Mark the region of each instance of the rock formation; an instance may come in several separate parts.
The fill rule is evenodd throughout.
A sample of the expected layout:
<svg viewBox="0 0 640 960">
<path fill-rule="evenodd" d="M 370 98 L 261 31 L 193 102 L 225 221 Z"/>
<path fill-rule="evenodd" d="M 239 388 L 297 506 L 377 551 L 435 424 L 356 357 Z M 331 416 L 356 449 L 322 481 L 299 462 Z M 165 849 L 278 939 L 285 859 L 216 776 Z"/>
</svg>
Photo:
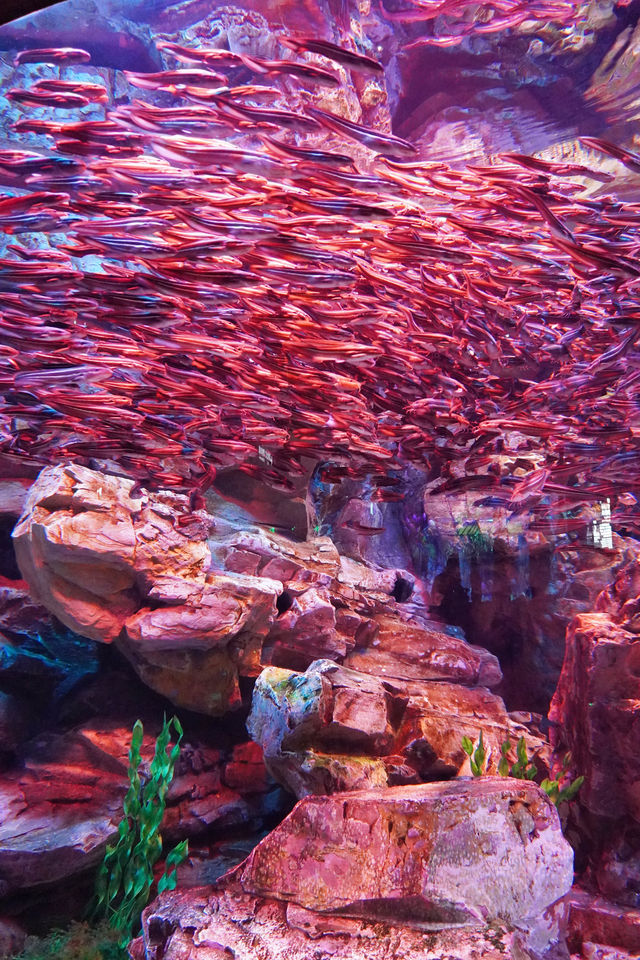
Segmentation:
<svg viewBox="0 0 640 960">
<path fill-rule="evenodd" d="M 542 777 L 551 769 L 549 746 L 531 714 L 509 712 L 497 694 L 503 676 L 496 655 L 467 642 L 443 620 L 410 567 L 384 568 L 367 557 L 366 536 L 353 540 L 351 557 L 340 553 L 327 535 L 297 541 L 266 521 L 270 500 L 251 490 L 264 520 L 216 495 L 216 514 L 191 510 L 187 497 L 137 491 L 131 481 L 72 465 L 44 470 L 30 490 L 13 537 L 20 569 L 26 579 L 0 582 L 0 750 L 3 754 L 0 882 L 7 905 L 60 884 L 85 883 L 119 820 L 129 732 L 137 714 L 145 719 L 147 758 L 161 711 L 172 705 L 203 716 L 184 744 L 164 823 L 168 843 L 190 836 L 193 856 L 181 869 L 180 889 L 150 906 L 133 956 L 221 958 L 253 959 L 258 948 L 266 960 L 307 960 L 310 943 L 348 960 L 381 960 L 390 941 L 398 958 L 472 957 L 562 958 L 567 915 L 571 941 L 588 959 L 633 946 L 633 923 L 615 931 L 586 889 L 561 899 L 572 882 L 571 852 L 560 836 L 555 808 L 535 784 L 498 777 L 472 780 L 461 740 L 484 734 L 488 774 L 496 773 L 501 742 L 523 737 Z M 596 611 L 574 619 L 553 711 L 556 759 L 570 747 L 576 772 L 588 775 L 568 828 L 601 891 L 632 909 L 637 897 L 636 755 L 626 746 L 637 717 L 637 567 L 629 563 L 594 603 L 592 595 L 609 581 L 623 554 L 621 548 L 593 556 L 576 576 L 585 589 L 561 615 L 595 604 Z M 301 800 L 289 817 L 251 851 L 257 835 L 284 815 L 288 801 L 271 776 Z M 29 694 L 53 706 L 54 729 L 35 723 Z M 200 888 L 247 855 L 248 859 L 205 892 Z M 249 743 L 241 728 L 252 694 Z M 346 830 L 369 823 L 361 837 Z M 16 938 L 9 915 L 6 940 Z"/>
<path fill-rule="evenodd" d="M 234 530 L 202 511 L 190 512 L 188 498 L 173 493 L 135 494 L 133 482 L 73 465 L 44 469 L 30 491 L 23 514 L 14 531 L 15 555 L 34 596 L 70 628 L 99 642 L 116 642 L 146 684 L 179 706 L 216 716 L 241 704 L 239 677 L 255 677 L 266 663 L 303 670 L 315 659 L 327 657 L 368 672 L 423 679 L 435 678 L 493 685 L 501 679 L 496 658 L 443 633 L 442 624 L 433 625 L 411 574 L 404 570 L 376 570 L 338 554 L 330 538 L 317 537 L 299 544 L 264 529 Z"/>
<path fill-rule="evenodd" d="M 447 779 L 468 771 L 468 759 L 460 744 L 464 735 L 475 741 L 481 729 L 488 754 L 487 772 L 496 774 L 501 744 L 508 737 L 515 743 L 524 734 L 530 756 L 536 756 L 541 770 L 546 767 L 546 744 L 507 716 L 502 700 L 485 688 L 442 682 L 387 679 L 386 673 L 374 678 L 326 660 L 313 663 L 304 674 L 271 667 L 264 670 L 257 680 L 247 727 L 252 738 L 261 745 L 268 768 L 275 778 L 298 796 Z"/>
<path fill-rule="evenodd" d="M 587 846 L 591 851 L 591 868 L 599 889 L 606 897 L 631 907 L 640 907 L 640 764 L 635 746 L 640 736 L 640 648 L 638 610 L 640 606 L 640 568 L 637 558 L 621 568 L 611 586 L 601 593 L 596 603 L 596 612 L 576 617 L 568 633 L 565 660 L 550 712 L 553 741 L 558 758 L 569 749 L 574 770 L 585 775 L 585 783 L 579 794 L 577 804 L 583 815 L 578 826 L 585 836 Z"/>
<path fill-rule="evenodd" d="M 307 957 L 313 944 L 316 950 L 356 960 L 386 956 L 391 941 L 395 957 L 420 960 L 440 955 L 436 951 L 451 943 L 451 931 L 456 930 L 456 957 L 471 957 L 470 940 L 485 946 L 480 956 L 491 958 L 519 939 L 522 957 L 530 957 L 527 932 L 545 941 L 537 926 L 543 913 L 569 890 L 573 879 L 572 853 L 561 832 L 556 810 L 537 785 L 495 778 L 342 793 L 333 797 L 308 797 L 258 845 L 244 863 L 228 874 L 212 890 L 162 898 L 144 913 L 143 940 L 131 946 L 134 958 L 151 954 L 162 959 L 234 956 L 243 960 L 259 954 L 264 960 L 285 956 L 294 960 Z M 558 934 L 550 922 L 545 942 L 538 943 L 539 956 L 550 946 Z"/>
<path fill-rule="evenodd" d="M 0 780 L 0 893 L 2 897 L 43 887 L 49 889 L 88 871 L 102 859 L 106 842 L 113 838 L 122 813 L 122 800 L 127 787 L 127 756 L 131 734 L 131 726 L 108 720 L 93 720 L 65 733 L 43 733 L 23 747 L 21 767 L 6 771 Z M 240 744 L 228 751 L 217 750 L 190 738 L 182 748 L 176 773 L 169 790 L 163 830 L 167 841 L 210 834 L 268 820 L 275 805 L 273 793 L 277 789 L 267 776 L 256 744 Z M 154 749 L 153 725 L 148 723 L 142 749 L 143 760 L 148 768 Z"/>
</svg>

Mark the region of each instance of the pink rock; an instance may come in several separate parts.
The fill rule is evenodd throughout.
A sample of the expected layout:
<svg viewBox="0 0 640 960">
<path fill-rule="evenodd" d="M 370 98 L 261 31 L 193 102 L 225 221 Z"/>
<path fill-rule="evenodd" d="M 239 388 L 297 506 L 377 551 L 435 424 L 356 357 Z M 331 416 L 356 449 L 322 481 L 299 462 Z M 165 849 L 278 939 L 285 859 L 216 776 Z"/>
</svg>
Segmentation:
<svg viewBox="0 0 640 960">
<path fill-rule="evenodd" d="M 519 921 L 538 914 L 569 891 L 573 878 L 573 852 L 563 836 L 555 807 L 540 788 L 529 782 L 499 777 L 344 793 L 328 797 L 306 797 L 297 804 L 292 813 L 259 844 L 236 872 L 241 886 L 249 894 L 276 897 L 322 913 L 390 920 L 400 911 L 404 921 L 427 928 L 434 923 L 452 924 L 499 919 Z"/>
<path fill-rule="evenodd" d="M 134 481 L 102 474 L 74 464 L 44 469 L 30 491 L 14 536 L 17 558 L 33 596 L 69 628 L 94 640 L 116 643 L 145 683 L 179 706 L 216 716 L 241 705 L 240 677 L 255 677 L 267 663 L 304 671 L 315 659 L 331 658 L 370 674 L 392 678 L 450 680 L 469 685 L 498 683 L 501 675 L 496 657 L 432 628 L 424 598 L 409 572 L 401 568 L 379 569 L 339 555 L 330 539 L 322 536 L 300 544 L 275 532 L 256 529 L 232 532 L 202 511 L 192 512 L 186 497 L 167 491 L 131 497 Z"/>
<path fill-rule="evenodd" d="M 611 949 L 621 951 L 616 956 L 623 958 L 629 953 L 640 955 L 640 909 L 621 908 L 620 905 L 579 887 L 574 887 L 567 898 L 568 910 L 568 941 L 572 953 L 578 952 L 586 942 L 605 945 Z"/>
<path fill-rule="evenodd" d="M 29 477 L 17 478 L 5 479 L 0 480 L 0 516 L 17 517 L 22 513 L 27 497 L 29 489 L 33 481 Z"/>
<path fill-rule="evenodd" d="M 447 956 L 460 960 L 540 957 L 561 935 L 553 906 L 571 887 L 572 851 L 562 836 L 555 807 L 535 784 L 500 778 L 482 779 L 307 798 L 296 805 L 292 813 L 253 850 L 247 860 L 211 887 L 163 895 L 143 913 L 143 937 L 131 946 L 132 957 L 160 956 L 164 960 L 209 960 L 213 957 L 240 960 L 307 960 L 311 955 L 356 960 L 433 960 Z"/>
<path fill-rule="evenodd" d="M 565 661 L 549 715 L 552 725 L 552 740 L 559 755 L 570 749 L 574 771 L 585 776 L 578 801 L 593 814 L 610 818 L 630 816 L 640 823 L 640 756 L 630 745 L 640 741 L 640 642 L 636 636 L 611 621 L 606 613 L 594 613 L 577 616 L 568 631 Z"/>
<path fill-rule="evenodd" d="M 132 960 L 146 960 L 151 957 L 167 960 L 284 960 L 305 960 L 328 957 L 340 960 L 399 960 L 503 960 L 516 957 L 520 960 L 540 960 L 541 953 L 527 949 L 527 933 L 500 922 L 488 926 L 478 924 L 426 932 L 404 924 L 398 913 L 393 920 L 369 920 L 323 914 L 275 899 L 259 897 L 244 893 L 238 884 L 227 881 L 221 884 L 164 894 L 143 912 L 142 936 L 128 945 Z"/>
<path fill-rule="evenodd" d="M 398 622 L 390 618 L 378 616 L 375 621 L 377 628 L 374 639 L 368 641 L 363 649 L 358 647 L 345 657 L 344 665 L 363 672 L 394 679 L 445 680 L 469 685 L 496 686 L 503 677 L 497 658 L 482 648 L 469 645 L 464 641 L 439 631 L 426 629 L 417 624 Z"/>
<path fill-rule="evenodd" d="M 385 680 L 322 660 L 314 663 L 302 674 L 273 667 L 263 669 L 254 688 L 252 709 L 246 724 L 251 735 L 263 748 L 268 769 L 276 779 L 300 798 L 308 794 L 327 794 L 341 791 L 450 778 L 468 771 L 468 759 L 461 746 L 463 735 L 477 741 L 481 729 L 487 753 L 487 772 L 497 772 L 501 744 L 508 736 L 514 744 L 524 734 L 530 756 L 547 752 L 543 743 L 508 717 L 502 700 L 484 688 L 471 688 L 444 682 Z"/>
<path fill-rule="evenodd" d="M 568 631 L 566 651 L 562 671 L 550 709 L 551 737 L 557 761 L 570 750 L 573 776 L 584 775 L 585 781 L 574 803 L 576 828 L 588 853 L 590 871 L 601 893 L 621 904 L 637 908 L 640 885 L 640 759 L 634 745 L 640 741 L 640 639 L 638 632 L 640 601 L 640 562 L 635 558 L 619 570 L 613 582 L 596 600 L 596 612 L 576 617 Z"/>
<path fill-rule="evenodd" d="M 44 734 L 25 746 L 23 766 L 0 773 L 0 895 L 50 886 L 91 868 L 102 859 L 107 841 L 113 837 L 122 815 L 122 801 L 128 786 L 127 769 L 132 728 L 115 721 L 93 721 L 65 734 Z M 169 791 L 162 832 L 169 843 L 245 824 L 251 818 L 259 824 L 268 811 L 260 801 L 273 788 L 264 771 L 246 787 L 239 782 L 235 788 L 222 782 L 224 759 L 220 752 L 197 742 L 184 741 Z M 143 772 L 148 774 L 158 731 L 146 723 L 142 748 Z M 254 744 L 245 746 L 256 773 L 261 769 Z"/>
</svg>

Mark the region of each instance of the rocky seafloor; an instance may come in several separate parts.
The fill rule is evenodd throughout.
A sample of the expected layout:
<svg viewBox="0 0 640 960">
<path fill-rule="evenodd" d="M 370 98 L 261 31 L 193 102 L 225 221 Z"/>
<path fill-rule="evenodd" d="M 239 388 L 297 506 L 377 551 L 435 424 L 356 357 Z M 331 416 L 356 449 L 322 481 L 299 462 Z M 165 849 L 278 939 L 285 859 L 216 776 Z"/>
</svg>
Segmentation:
<svg viewBox="0 0 640 960">
<path fill-rule="evenodd" d="M 636 542 L 614 536 L 611 548 L 587 547 L 569 534 L 550 542 L 539 533 L 527 535 L 527 584 L 522 583 L 522 536 L 514 547 L 507 535 L 472 553 L 442 550 L 439 576 L 419 577 L 407 547 L 410 530 L 399 509 L 385 531 L 407 566 L 384 567 L 357 495 L 331 508 L 361 517 L 358 533 L 339 543 L 313 533 L 318 516 L 308 502 L 286 501 L 256 482 L 242 501 L 211 492 L 206 509 L 191 511 L 187 496 L 133 490 L 133 482 L 71 464 L 45 469 L 33 484 L 16 479 L 0 485 L 3 539 L 0 603 L 0 950 L 15 956 L 27 932 L 40 932 L 82 914 L 99 863 L 121 817 L 132 723 L 144 720 L 143 757 L 148 764 L 164 713 L 178 713 L 186 733 L 168 800 L 163 833 L 167 845 L 188 837 L 191 854 L 178 871 L 178 888 L 155 899 L 144 912 L 142 936 L 128 947 L 137 960 L 363 958 L 627 958 L 640 954 L 640 763 L 636 746 L 640 729 L 640 567 Z M 576 798 L 558 809 L 535 781 L 497 776 L 501 743 L 523 738 L 542 778 L 555 773 L 569 750 L 572 775 L 586 778 Z M 462 737 L 476 741 L 481 730 L 487 750 L 486 776 L 472 778 Z M 500 666 L 518 628 L 520 665 Z"/>
</svg>

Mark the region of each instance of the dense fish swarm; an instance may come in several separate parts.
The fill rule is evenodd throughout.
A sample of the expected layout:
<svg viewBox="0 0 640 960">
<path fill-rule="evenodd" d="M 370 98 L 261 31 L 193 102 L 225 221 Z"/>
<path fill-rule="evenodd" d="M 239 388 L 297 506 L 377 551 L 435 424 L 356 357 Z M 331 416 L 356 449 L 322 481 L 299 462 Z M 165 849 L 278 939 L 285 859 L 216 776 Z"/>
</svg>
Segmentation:
<svg viewBox="0 0 640 960">
<path fill-rule="evenodd" d="M 37 467 L 64 458 L 124 473 L 147 485 L 206 490 L 219 467 L 235 464 L 285 487 L 320 461 L 325 481 L 368 475 L 381 501 L 401 496 L 394 488 L 407 462 L 440 474 L 442 491 L 469 488 L 514 504 L 568 511 L 589 500 L 613 497 L 620 513 L 634 509 L 640 471 L 637 448 L 640 314 L 640 204 L 619 201 L 602 186 L 612 176 L 580 165 L 505 154 L 489 165 L 460 167 L 418 161 L 411 143 L 343 118 L 315 96 L 318 88 L 330 94 L 348 70 L 381 71 L 372 58 L 309 38 L 282 37 L 283 51 L 293 59 L 265 60 L 220 50 L 161 45 L 177 66 L 159 73 L 127 74 L 137 99 L 106 111 L 104 120 L 41 119 L 40 107 L 78 108 L 107 99 L 100 84 L 52 76 L 6 94 L 25 108 L 15 132 L 40 134 L 49 148 L 38 153 L 21 149 L 0 151 L 0 181 L 11 189 L 0 202 L 0 225 L 17 236 L 0 263 L 0 452 L 5 466 L 15 459 Z M 68 64 L 87 61 L 83 50 L 22 51 L 18 63 Z M 506 439 L 516 437 L 528 477 L 504 475 L 501 457 Z M 585 146 L 619 160 L 631 175 L 640 174 L 640 157 L 593 138 Z M 35 231 L 68 235 L 54 250 L 31 249 L 20 237 Z M 304 109 L 292 110 L 280 83 L 297 83 Z"/>
</svg>

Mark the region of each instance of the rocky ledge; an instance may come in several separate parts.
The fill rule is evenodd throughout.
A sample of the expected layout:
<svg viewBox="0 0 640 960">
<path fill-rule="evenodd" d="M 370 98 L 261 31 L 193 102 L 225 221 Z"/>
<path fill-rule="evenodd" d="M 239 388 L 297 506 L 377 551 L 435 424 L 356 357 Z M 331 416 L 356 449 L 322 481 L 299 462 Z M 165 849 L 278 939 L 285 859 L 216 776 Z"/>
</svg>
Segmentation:
<svg viewBox="0 0 640 960">
<path fill-rule="evenodd" d="M 559 935 L 559 919 L 550 908 L 569 891 L 573 878 L 573 853 L 562 834 L 555 806 L 535 784 L 500 777 L 341 793 L 328 797 L 308 797 L 298 803 L 290 815 L 257 846 L 246 860 L 211 888 L 162 896 L 144 913 L 142 938 L 130 946 L 133 957 L 160 960 L 209 960 L 227 957 L 239 960 L 307 960 L 311 956 L 377 960 L 389 956 L 390 943 L 397 960 L 441 957 L 445 946 L 450 957 L 549 956 Z"/>
</svg>

